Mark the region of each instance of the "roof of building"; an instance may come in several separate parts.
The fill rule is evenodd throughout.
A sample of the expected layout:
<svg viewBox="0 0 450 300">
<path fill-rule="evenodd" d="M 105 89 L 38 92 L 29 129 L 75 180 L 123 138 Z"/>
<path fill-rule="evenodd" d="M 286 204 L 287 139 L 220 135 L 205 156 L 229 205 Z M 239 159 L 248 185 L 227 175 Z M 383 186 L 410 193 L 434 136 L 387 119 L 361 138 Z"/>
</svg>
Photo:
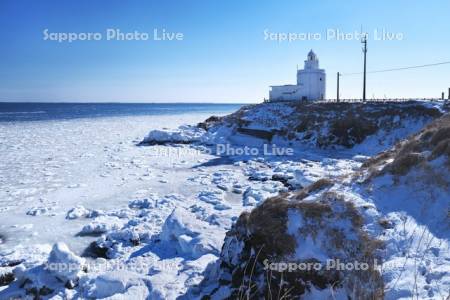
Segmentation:
<svg viewBox="0 0 450 300">
<path fill-rule="evenodd" d="M 312 49 L 311 49 L 309 53 L 308 54 L 308 60 L 317 60 L 317 56 Z"/>
</svg>

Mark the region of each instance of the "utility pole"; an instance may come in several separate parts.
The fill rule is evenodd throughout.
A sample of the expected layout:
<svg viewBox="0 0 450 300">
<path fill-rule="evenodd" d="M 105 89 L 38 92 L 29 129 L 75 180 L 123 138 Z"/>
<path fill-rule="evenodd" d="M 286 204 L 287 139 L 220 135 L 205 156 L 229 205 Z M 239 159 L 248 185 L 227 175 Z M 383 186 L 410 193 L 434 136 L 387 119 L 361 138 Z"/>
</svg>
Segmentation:
<svg viewBox="0 0 450 300">
<path fill-rule="evenodd" d="M 339 98 L 340 90 L 340 72 L 337 72 L 337 99 L 336 97 L 338 104 L 340 101 L 340 96 Z M 450 92 L 450 89 L 449 90 Z"/>
<path fill-rule="evenodd" d="M 363 102 L 367 101 L 366 100 L 366 63 L 367 45 L 367 34 L 363 34 L 361 43 L 363 44 L 364 62 L 364 67 L 363 84 Z"/>
</svg>

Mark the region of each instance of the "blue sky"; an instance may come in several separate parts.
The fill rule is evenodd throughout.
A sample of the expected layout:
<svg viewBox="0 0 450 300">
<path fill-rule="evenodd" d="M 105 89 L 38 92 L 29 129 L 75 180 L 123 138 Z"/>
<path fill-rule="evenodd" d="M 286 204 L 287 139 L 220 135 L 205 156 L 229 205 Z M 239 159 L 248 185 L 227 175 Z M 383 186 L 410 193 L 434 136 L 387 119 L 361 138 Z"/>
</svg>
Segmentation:
<svg viewBox="0 0 450 300">
<path fill-rule="evenodd" d="M 334 99 L 336 92 L 336 71 L 346 73 L 363 71 L 361 46 L 358 40 L 335 41 L 326 39 L 326 30 L 337 30 L 347 33 L 359 31 L 362 25 L 369 35 L 368 70 L 373 70 L 431 63 L 450 60 L 449 22 L 450 0 L 424 1 L 336 1 L 266 1 L 262 0 L 234 1 L 133 1 L 111 0 L 46 1 L 0 0 L 0 7 L 0 101 L 52 101 L 101 102 L 106 101 L 143 102 L 257 102 L 268 96 L 269 85 L 295 83 L 296 64 L 301 67 L 308 51 L 314 49 L 327 73 L 327 96 Z M 437 97 L 450 86 L 450 64 L 430 68 L 368 75 L 367 97 Z M 71 43 L 43 40 L 45 28 L 52 32 L 100 32 L 103 36 L 101 41 L 76 41 Z M 116 28 L 124 32 L 137 31 L 150 33 L 151 39 L 146 41 L 106 41 L 105 31 L 109 28 Z M 319 33 L 323 36 L 318 40 L 281 42 L 265 39 L 264 30 L 273 33 Z M 350 98 L 361 97 L 361 75 L 341 78 L 341 97 Z M 184 36 L 183 41 L 152 41 L 154 28 L 171 32 L 181 32 Z M 374 41 L 374 29 L 403 34 L 402 40 Z"/>
</svg>

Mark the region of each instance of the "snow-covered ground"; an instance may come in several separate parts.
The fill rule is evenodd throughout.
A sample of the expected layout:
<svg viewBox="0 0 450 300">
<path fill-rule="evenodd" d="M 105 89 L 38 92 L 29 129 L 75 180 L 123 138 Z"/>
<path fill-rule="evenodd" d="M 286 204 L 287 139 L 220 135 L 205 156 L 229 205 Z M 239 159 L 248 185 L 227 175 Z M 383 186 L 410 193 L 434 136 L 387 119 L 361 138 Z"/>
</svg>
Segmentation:
<svg viewBox="0 0 450 300">
<path fill-rule="evenodd" d="M 331 159 L 320 162 L 313 160 L 286 161 L 279 159 L 267 161 L 258 155 L 245 163 L 238 158 L 233 161 L 223 160 L 204 151 L 186 146 L 135 146 L 148 133 L 148 129 L 176 128 L 182 124 L 194 124 L 205 119 L 210 115 L 197 114 L 159 117 L 128 117 L 1 124 L 0 143 L 2 158 L 0 162 L 1 198 L 0 226 L 2 266 L 23 260 L 27 269 L 47 260 L 53 244 L 63 241 L 75 255 L 81 256 L 92 241 L 98 241 L 100 234 L 111 235 L 114 241 L 130 231 L 138 233 L 140 245 L 113 245 L 106 255 L 126 264 L 131 259 L 148 259 L 143 265 L 154 266 L 156 261 L 164 270 L 158 273 L 151 267 L 137 274 L 148 279 L 151 284 L 146 285 L 152 296 L 170 299 L 182 294 L 192 285 L 199 281 L 207 263 L 217 259 L 225 233 L 231 226 L 232 221 L 245 209 L 249 209 L 267 197 L 289 189 L 278 180 L 270 180 L 277 172 L 296 184 L 306 184 L 324 176 L 349 172 L 360 163 L 351 162 L 347 164 Z M 87 297 L 104 291 L 84 291 L 94 285 L 87 280 L 83 287 L 80 279 L 79 294 Z M 3 295 L 14 295 L 15 291 L 13 284 Z M 153 246 L 153 239 L 162 240 L 162 245 Z M 87 277 L 96 277 L 98 273 L 87 272 Z"/>
<path fill-rule="evenodd" d="M 315 149 L 284 141 L 276 137 L 272 142 L 295 149 L 291 155 L 266 155 L 263 140 L 238 133 L 228 126 L 218 126 L 207 132 L 199 127 L 179 126 L 183 124 L 195 124 L 206 119 L 207 114 L 154 117 L 129 117 L 1 124 L 0 137 L 0 180 L 2 187 L 0 197 L 0 278 L 13 274 L 15 281 L 0 288 L 0 299 L 28 294 L 43 298 L 116 299 L 188 299 L 200 296 L 199 285 L 220 257 L 225 236 L 242 212 L 252 210 L 269 197 L 307 186 L 325 177 L 339 183 L 333 189 L 349 198 L 358 209 L 374 207 L 378 198 L 369 196 L 351 187 L 352 174 L 359 169 L 367 157 L 359 155 L 364 146 L 339 150 Z M 403 249 L 389 249 L 389 262 L 400 261 L 401 253 L 409 242 L 418 246 L 415 255 L 420 256 L 420 241 L 392 232 L 382 238 Z M 390 298 L 408 297 L 407 283 L 413 269 L 404 276 L 399 267 L 387 274 L 392 277 L 387 283 L 395 286 Z M 420 294 L 431 296 L 444 289 L 449 273 L 442 266 L 442 272 L 430 273 L 441 280 L 428 285 L 426 275 L 416 275 L 418 286 L 432 291 Z M 221 142 L 234 147 L 229 155 L 215 155 Z M 367 209 L 366 219 L 384 217 L 384 211 Z M 232 154 L 237 149 L 242 150 L 244 145 L 260 151 L 256 154 Z M 386 149 L 387 145 L 369 141 L 370 153 Z M 441 243 L 432 247 L 436 251 L 448 251 L 445 238 L 439 236 Z M 440 255 L 428 264 L 444 266 L 447 256 Z M 400 127 L 396 132 L 400 139 L 411 132 Z M 394 226 L 405 226 L 395 220 L 401 214 L 391 215 Z M 367 230 L 378 237 L 380 232 L 369 226 Z M 414 120 L 402 120 L 403 124 L 413 124 Z M 170 139 L 181 144 L 166 144 Z M 137 146 L 143 139 L 146 145 Z"/>
</svg>

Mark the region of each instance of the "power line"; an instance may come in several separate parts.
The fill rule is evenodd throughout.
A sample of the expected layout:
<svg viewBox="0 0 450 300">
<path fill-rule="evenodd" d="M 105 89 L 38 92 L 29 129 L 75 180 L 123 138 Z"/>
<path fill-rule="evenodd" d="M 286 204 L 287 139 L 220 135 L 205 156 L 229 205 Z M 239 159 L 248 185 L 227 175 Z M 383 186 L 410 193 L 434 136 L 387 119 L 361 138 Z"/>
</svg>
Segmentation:
<svg viewBox="0 0 450 300">
<path fill-rule="evenodd" d="M 450 61 L 443 61 L 445 62 L 440 62 L 436 63 L 421 65 L 404 67 L 388 69 L 371 71 L 368 71 L 367 74 L 380 73 L 395 71 L 405 70 L 412 69 L 428 67 L 433 66 L 448 64 L 450 64 Z M 359 75 L 365 73 L 363 72 L 357 72 L 355 73 L 340 73 L 340 76 L 346 76 Z"/>
</svg>

